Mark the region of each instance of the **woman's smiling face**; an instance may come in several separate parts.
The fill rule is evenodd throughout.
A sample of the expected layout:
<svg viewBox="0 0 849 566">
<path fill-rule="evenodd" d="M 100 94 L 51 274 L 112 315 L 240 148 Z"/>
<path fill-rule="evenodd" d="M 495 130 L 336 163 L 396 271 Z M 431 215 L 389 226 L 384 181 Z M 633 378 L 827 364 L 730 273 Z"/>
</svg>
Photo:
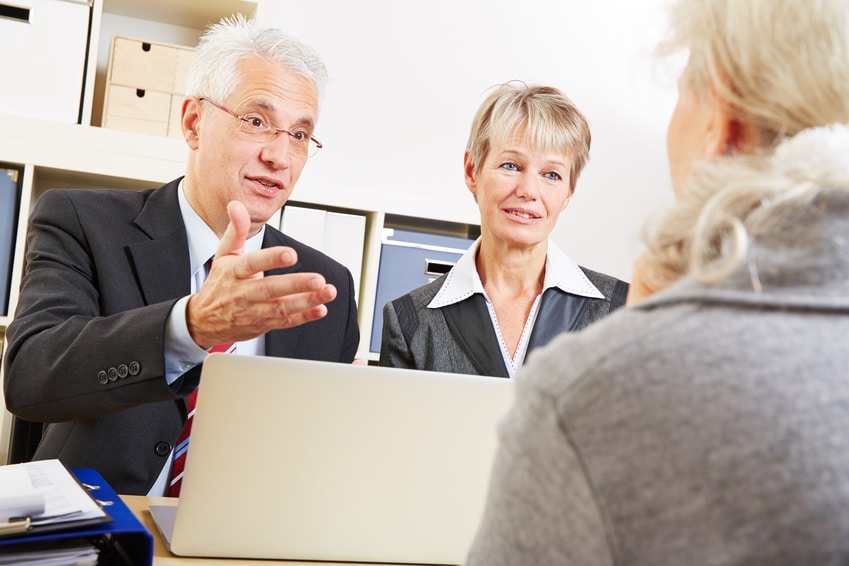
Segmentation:
<svg viewBox="0 0 849 566">
<path fill-rule="evenodd" d="M 554 151 L 537 151 L 524 138 L 518 137 L 492 146 L 483 163 L 476 168 L 467 155 L 465 164 L 466 184 L 475 197 L 480 210 L 482 232 L 489 232 L 496 238 L 511 246 L 528 247 L 547 241 L 561 213 L 566 207 L 572 195 L 570 184 L 570 174 L 572 163 L 570 156 Z"/>
</svg>

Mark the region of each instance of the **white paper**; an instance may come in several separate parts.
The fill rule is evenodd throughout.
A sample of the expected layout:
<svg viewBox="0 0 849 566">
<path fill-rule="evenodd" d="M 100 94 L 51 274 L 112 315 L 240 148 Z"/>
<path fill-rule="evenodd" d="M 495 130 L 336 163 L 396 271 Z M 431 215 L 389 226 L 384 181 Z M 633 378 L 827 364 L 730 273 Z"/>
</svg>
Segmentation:
<svg viewBox="0 0 849 566">
<path fill-rule="evenodd" d="M 22 498 L 41 498 L 43 502 L 43 512 L 29 515 L 34 524 L 58 523 L 106 516 L 105 512 L 77 481 L 59 460 L 54 459 L 4 466 L 0 466 L 0 504 L 8 498 L 9 503 L 18 501 Z M 12 517 L 21 516 L 20 510 L 15 508 L 5 509 L 0 508 L 0 517 Z"/>
</svg>

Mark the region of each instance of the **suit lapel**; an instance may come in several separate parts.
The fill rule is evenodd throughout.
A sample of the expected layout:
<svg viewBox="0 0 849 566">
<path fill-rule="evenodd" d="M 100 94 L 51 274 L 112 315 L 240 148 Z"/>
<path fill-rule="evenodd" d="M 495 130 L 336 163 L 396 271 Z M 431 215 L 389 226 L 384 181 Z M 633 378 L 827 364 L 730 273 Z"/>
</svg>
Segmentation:
<svg viewBox="0 0 849 566">
<path fill-rule="evenodd" d="M 475 294 L 466 300 L 443 307 L 442 310 L 449 329 L 455 341 L 470 360 L 480 374 L 498 377 L 509 377 L 484 298 L 481 294 Z"/>
<path fill-rule="evenodd" d="M 187 235 L 180 211 L 177 196 L 178 179 L 152 191 L 133 223 L 149 236 L 150 240 L 129 245 L 128 248 L 146 304 L 153 304 L 177 298 L 189 294 L 191 289 L 190 278 L 190 264 Z"/>
<path fill-rule="evenodd" d="M 570 295 L 552 287 L 545 291 L 541 300 L 536 321 L 528 344 L 528 353 L 534 349 L 545 345 L 557 335 L 563 332 L 578 330 L 585 310 L 589 307 L 590 299 L 574 295 Z"/>
<path fill-rule="evenodd" d="M 483 296 L 478 293 L 468 299 L 442 308 L 449 330 L 459 346 L 482 375 L 508 377 L 507 371 L 494 329 Z M 589 306 L 590 300 L 561 292 L 555 288 L 550 288 L 544 292 L 539 308 L 539 312 L 528 344 L 528 353 L 534 349 L 545 345 L 560 333 L 579 329 L 581 320 L 585 311 Z"/>
<path fill-rule="evenodd" d="M 265 340 L 266 354 L 271 356 L 282 357 L 296 357 L 297 346 L 302 334 L 302 326 L 292 328 L 273 330 L 265 334 Z M 263 249 L 276 246 L 290 245 L 280 232 L 266 225 L 262 247 Z M 271 270 L 265 275 L 276 275 L 300 271 L 300 263 L 297 263 L 293 266 L 288 268 Z"/>
</svg>

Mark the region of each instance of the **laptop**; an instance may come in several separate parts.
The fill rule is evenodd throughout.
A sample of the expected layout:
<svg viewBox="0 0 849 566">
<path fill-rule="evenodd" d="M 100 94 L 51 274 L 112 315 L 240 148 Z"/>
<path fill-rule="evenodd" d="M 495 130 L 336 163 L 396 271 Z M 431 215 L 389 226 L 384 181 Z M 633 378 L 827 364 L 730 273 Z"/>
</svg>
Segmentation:
<svg viewBox="0 0 849 566">
<path fill-rule="evenodd" d="M 482 515 L 491 466 L 497 443 L 495 428 L 512 403 L 512 383 L 509 379 L 268 357 L 213 354 L 205 360 L 179 502 L 177 506 L 151 506 L 151 512 L 170 551 L 178 556 L 416 564 L 460 564 L 464 561 Z"/>
</svg>

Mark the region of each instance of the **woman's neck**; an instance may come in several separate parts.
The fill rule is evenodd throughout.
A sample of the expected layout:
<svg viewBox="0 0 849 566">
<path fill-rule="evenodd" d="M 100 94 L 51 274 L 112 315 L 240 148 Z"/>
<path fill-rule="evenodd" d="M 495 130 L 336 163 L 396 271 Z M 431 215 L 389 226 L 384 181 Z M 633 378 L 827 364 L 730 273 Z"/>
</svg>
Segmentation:
<svg viewBox="0 0 849 566">
<path fill-rule="evenodd" d="M 541 292 L 544 281 L 547 252 L 547 242 L 531 247 L 523 247 L 507 246 L 500 242 L 491 242 L 482 238 L 475 261 L 478 274 L 488 295 L 513 296 L 517 298 L 523 296 L 535 297 Z"/>
</svg>

